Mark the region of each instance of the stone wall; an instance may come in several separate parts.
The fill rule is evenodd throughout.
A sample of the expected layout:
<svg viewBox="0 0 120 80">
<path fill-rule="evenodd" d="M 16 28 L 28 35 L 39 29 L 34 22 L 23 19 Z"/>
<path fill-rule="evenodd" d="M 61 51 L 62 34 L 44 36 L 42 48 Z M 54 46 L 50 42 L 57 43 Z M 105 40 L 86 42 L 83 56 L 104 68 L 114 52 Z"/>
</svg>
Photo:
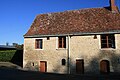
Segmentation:
<svg viewBox="0 0 120 80">
<path fill-rule="evenodd" d="M 47 72 L 52 72 L 61 73 L 65 73 L 66 71 L 67 65 L 63 66 L 61 65 L 61 61 L 62 59 L 66 59 L 67 61 L 66 56 L 67 58 L 67 49 L 58 49 L 56 46 L 57 42 L 56 38 L 57 39 L 56 37 L 50 37 L 50 40 L 47 40 L 47 38 L 41 38 L 39 39 L 43 39 L 43 49 L 41 50 L 39 49 L 35 49 L 35 38 L 25 38 L 24 43 L 25 43 L 24 50 L 25 48 L 24 53 L 24 63 L 23 61 L 24 68 L 26 68 L 30 70 L 33 70 L 28 68 L 32 68 L 35 67 L 37 71 L 38 69 L 39 71 L 40 65 L 40 61 L 47 61 Z M 36 66 L 32 66 L 32 63 L 35 63 Z"/>
<path fill-rule="evenodd" d="M 111 48 L 107 49 L 101 49 L 100 36 L 101 35 L 97 35 L 97 39 L 94 39 L 94 35 L 80 36 L 71 36 L 70 39 L 70 70 L 71 74 L 77 73 L 76 72 L 76 59 L 83 59 L 84 61 L 84 73 L 98 73 L 99 75 L 100 69 L 100 61 L 103 60 L 108 60 L 110 63 L 110 71 L 113 72 L 120 72 L 120 62 L 119 58 L 120 54 L 120 34 L 116 34 L 115 36 L 116 48 L 114 49 Z M 47 63 L 47 72 L 58 73 L 67 73 L 67 58 L 68 48 L 64 49 L 58 49 L 58 38 L 56 37 L 50 37 L 50 41 L 49 39 L 48 41 L 46 37 L 42 38 L 38 38 L 40 39 L 43 39 L 43 48 L 42 50 L 38 49 L 35 49 L 35 39 L 37 38 L 25 38 L 24 41 L 24 50 L 23 63 L 23 67 L 28 70 L 34 70 L 39 71 L 40 69 L 40 61 L 46 61 Z M 66 59 L 66 65 L 62 65 L 61 61 L 62 59 Z"/>
</svg>

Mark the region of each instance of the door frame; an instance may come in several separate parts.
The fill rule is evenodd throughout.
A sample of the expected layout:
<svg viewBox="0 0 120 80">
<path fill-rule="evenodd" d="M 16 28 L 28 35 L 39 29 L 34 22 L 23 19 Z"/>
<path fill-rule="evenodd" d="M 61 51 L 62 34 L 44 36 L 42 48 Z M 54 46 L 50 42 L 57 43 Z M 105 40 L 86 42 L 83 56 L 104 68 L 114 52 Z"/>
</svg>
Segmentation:
<svg viewBox="0 0 120 80">
<path fill-rule="evenodd" d="M 40 68 L 39 69 L 41 73 L 41 63 L 44 62 L 45 64 L 45 72 L 47 72 L 47 61 L 40 61 Z"/>
<path fill-rule="evenodd" d="M 76 59 L 76 69 L 76 73 L 79 74 L 84 74 L 84 59 Z M 80 61 L 80 64 L 79 63 L 78 66 L 79 64 L 81 68 L 82 69 L 79 69 L 80 71 L 77 70 L 78 68 L 77 65 L 77 60 L 78 61 Z"/>
<path fill-rule="evenodd" d="M 107 60 L 101 60 L 100 63 L 100 73 L 102 74 L 106 74 L 110 73 L 110 62 Z"/>
</svg>

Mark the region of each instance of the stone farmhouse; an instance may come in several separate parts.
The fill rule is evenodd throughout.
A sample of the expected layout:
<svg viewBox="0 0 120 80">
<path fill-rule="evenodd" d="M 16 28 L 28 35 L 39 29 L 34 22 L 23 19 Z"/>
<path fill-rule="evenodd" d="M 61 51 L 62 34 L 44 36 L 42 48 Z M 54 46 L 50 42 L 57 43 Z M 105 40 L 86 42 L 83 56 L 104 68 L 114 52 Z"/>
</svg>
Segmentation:
<svg viewBox="0 0 120 80">
<path fill-rule="evenodd" d="M 43 14 L 38 15 L 35 19 L 27 33 L 24 36 L 24 45 L 23 64 L 23 68 L 29 70 L 44 72 L 56 73 L 67 74 L 87 74 L 91 73 L 96 74 L 105 73 L 116 72 L 120 72 L 120 14 L 118 8 L 115 4 L 115 0 L 110 0 L 110 5 L 109 7 L 97 8 L 91 8 L 85 9 L 75 10 L 60 12 L 53 13 Z"/>
</svg>

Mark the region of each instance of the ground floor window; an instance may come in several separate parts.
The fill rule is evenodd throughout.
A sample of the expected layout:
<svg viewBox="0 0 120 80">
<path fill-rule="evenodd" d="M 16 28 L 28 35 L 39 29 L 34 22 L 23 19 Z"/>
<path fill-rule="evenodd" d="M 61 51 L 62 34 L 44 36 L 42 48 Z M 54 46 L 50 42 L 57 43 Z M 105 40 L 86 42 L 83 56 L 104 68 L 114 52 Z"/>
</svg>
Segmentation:
<svg viewBox="0 0 120 80">
<path fill-rule="evenodd" d="M 66 64 L 66 60 L 64 59 L 62 59 L 62 65 L 65 65 Z"/>
</svg>

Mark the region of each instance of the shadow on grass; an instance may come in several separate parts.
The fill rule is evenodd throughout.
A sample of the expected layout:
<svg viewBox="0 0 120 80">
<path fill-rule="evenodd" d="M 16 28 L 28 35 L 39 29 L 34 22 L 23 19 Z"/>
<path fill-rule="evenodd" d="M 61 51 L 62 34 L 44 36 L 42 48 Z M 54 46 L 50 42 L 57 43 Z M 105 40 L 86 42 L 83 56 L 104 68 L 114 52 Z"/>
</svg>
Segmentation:
<svg viewBox="0 0 120 80">
<path fill-rule="evenodd" d="M 22 67 L 23 65 L 23 50 L 17 50 L 12 58 L 10 62 L 11 62 L 17 65 Z"/>
</svg>

